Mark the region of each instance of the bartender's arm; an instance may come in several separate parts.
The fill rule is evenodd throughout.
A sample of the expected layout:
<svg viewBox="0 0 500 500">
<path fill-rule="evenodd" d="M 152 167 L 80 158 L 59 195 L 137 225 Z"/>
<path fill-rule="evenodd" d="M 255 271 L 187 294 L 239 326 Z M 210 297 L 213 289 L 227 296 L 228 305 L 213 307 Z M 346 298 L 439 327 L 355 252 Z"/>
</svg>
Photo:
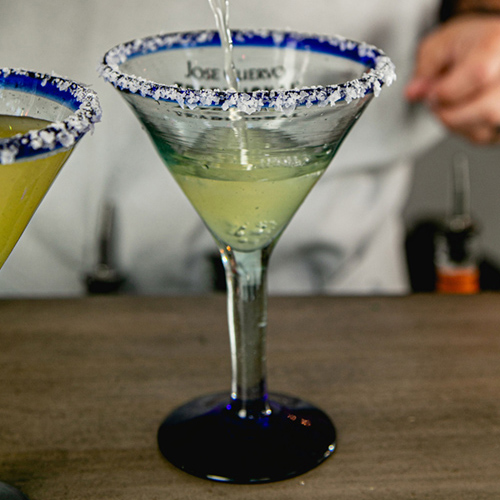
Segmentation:
<svg viewBox="0 0 500 500">
<path fill-rule="evenodd" d="M 441 11 L 442 23 L 420 43 L 413 77 L 406 89 L 407 98 L 411 101 L 422 101 L 427 103 L 439 119 L 453 132 L 457 133 L 478 144 L 487 144 L 500 143 L 500 0 L 460 0 L 450 1 L 444 0 Z"/>
</svg>

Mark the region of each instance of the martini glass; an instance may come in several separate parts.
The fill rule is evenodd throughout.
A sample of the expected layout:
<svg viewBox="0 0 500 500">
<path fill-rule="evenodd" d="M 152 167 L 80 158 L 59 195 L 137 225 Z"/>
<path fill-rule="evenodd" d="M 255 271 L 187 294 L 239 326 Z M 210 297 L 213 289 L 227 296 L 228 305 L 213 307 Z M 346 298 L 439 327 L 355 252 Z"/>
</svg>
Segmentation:
<svg viewBox="0 0 500 500">
<path fill-rule="evenodd" d="M 74 82 L 60 77 L 27 71 L 10 69 L 0 69 L 0 267 L 3 265 L 50 186 L 78 142 L 85 134 L 93 129 L 93 124 L 100 120 L 101 110 L 95 93 Z"/>
<path fill-rule="evenodd" d="M 94 123 L 100 120 L 101 110 L 95 93 L 74 82 L 60 77 L 28 71 L 0 68 L 0 269 L 8 257 L 53 181 L 80 139 L 93 128 Z M 4 483 L 0 483 L 0 499 L 5 500 L 26 498 L 21 492 Z"/>
<path fill-rule="evenodd" d="M 232 368 L 231 390 L 226 393 L 199 397 L 173 411 L 160 426 L 158 437 L 160 451 L 172 464 L 193 475 L 217 481 L 240 483 L 270 482 L 295 476 L 311 469 L 331 455 L 336 445 L 336 431 L 329 417 L 319 409 L 298 398 L 267 393 L 265 344 L 267 319 L 266 270 L 270 255 L 279 237 L 308 193 L 324 172 L 347 133 L 382 86 L 394 79 L 393 65 L 383 53 L 372 46 L 338 37 L 325 37 L 274 31 L 233 31 L 233 55 L 239 86 L 238 91 L 226 87 L 219 33 L 210 31 L 161 35 L 136 40 L 119 45 L 107 52 L 100 68 L 101 75 L 116 87 L 144 126 L 159 154 L 215 239 L 225 268 L 228 291 L 228 313 Z"/>
</svg>

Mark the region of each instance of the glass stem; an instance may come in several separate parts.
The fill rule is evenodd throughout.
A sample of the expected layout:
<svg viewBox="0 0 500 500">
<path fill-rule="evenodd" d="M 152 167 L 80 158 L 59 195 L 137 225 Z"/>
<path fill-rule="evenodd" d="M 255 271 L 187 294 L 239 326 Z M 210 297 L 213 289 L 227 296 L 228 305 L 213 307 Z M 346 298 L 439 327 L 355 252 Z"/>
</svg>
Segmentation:
<svg viewBox="0 0 500 500">
<path fill-rule="evenodd" d="M 270 413 L 267 401 L 266 370 L 266 338 L 267 316 L 267 265 L 269 258 L 270 248 L 249 252 L 237 252 L 228 247 L 221 250 L 222 259 L 225 268 L 228 294 L 228 317 L 231 353 L 232 378 L 231 397 L 237 405 L 238 413 L 241 417 L 254 418 Z"/>
</svg>

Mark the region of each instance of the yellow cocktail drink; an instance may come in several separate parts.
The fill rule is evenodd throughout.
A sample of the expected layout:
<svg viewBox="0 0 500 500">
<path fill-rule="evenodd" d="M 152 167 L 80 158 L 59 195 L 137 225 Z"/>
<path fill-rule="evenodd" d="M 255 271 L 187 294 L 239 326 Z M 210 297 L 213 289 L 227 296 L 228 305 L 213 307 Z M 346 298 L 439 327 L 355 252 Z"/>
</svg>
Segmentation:
<svg viewBox="0 0 500 500">
<path fill-rule="evenodd" d="M 0 268 L 9 255 L 45 194 L 70 154 L 72 150 L 65 150 L 58 153 L 29 160 L 4 165 L 0 165 Z M 0 115 L 0 138 L 7 138 L 19 134 L 24 134 L 31 130 L 38 130 L 47 126 L 50 122 L 43 120 L 27 117 Z"/>
</svg>

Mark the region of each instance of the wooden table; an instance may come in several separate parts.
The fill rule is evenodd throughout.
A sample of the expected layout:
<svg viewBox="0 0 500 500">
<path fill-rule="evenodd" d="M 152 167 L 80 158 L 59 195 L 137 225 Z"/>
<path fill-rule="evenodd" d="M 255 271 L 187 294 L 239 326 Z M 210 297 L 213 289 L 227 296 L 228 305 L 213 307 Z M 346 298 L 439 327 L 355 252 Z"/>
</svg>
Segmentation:
<svg viewBox="0 0 500 500">
<path fill-rule="evenodd" d="M 323 465 L 300 477 L 276 483 L 248 486 L 221 484 L 194 478 L 172 467 L 158 453 L 154 437 L 159 423 L 171 409 L 197 395 L 229 389 L 229 358 L 224 296 L 165 298 L 110 297 L 68 300 L 0 301 L 0 478 L 22 489 L 32 500 L 123 499 L 135 500 L 184 499 L 315 499 L 432 499 L 500 499 L 500 295 L 456 297 L 427 295 L 396 298 L 274 298 L 270 299 L 268 360 L 270 389 L 303 397 L 319 405 L 333 418 L 339 433 L 338 450 Z"/>
</svg>

